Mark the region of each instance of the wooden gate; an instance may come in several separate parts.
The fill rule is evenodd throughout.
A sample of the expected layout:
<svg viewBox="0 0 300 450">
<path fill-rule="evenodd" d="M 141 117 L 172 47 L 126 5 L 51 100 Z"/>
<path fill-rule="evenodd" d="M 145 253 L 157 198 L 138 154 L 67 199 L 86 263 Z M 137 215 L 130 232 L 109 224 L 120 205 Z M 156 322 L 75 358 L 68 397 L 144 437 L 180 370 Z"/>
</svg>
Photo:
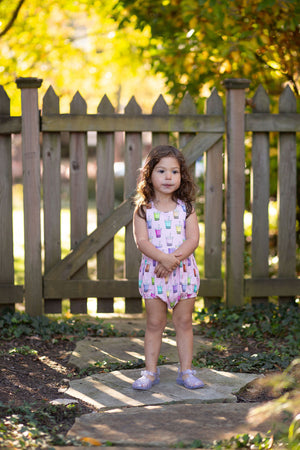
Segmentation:
<svg viewBox="0 0 300 450">
<path fill-rule="evenodd" d="M 86 114 L 86 104 L 78 92 L 74 97 L 70 107 L 70 114 L 59 114 L 59 101 L 51 86 L 44 97 L 41 119 L 41 130 L 43 134 L 43 191 L 44 213 L 45 272 L 42 281 L 42 294 L 39 283 L 31 283 L 36 290 L 32 297 L 44 296 L 45 302 L 44 312 L 60 312 L 62 298 L 71 298 L 71 313 L 83 313 L 87 311 L 87 297 L 98 297 L 98 312 L 113 311 L 113 297 L 126 297 L 126 312 L 140 312 L 142 306 L 138 291 L 137 277 L 140 257 L 133 240 L 132 229 L 132 205 L 131 196 L 135 189 L 138 170 L 142 162 L 142 133 L 151 131 L 153 145 L 168 142 L 170 133 L 178 133 L 178 144 L 185 154 L 188 164 L 191 165 L 210 148 L 207 158 L 210 188 L 207 192 L 208 209 L 205 220 L 209 222 L 210 235 L 206 238 L 208 275 L 202 280 L 200 295 L 214 298 L 223 296 L 223 281 L 221 277 L 221 230 L 223 203 L 222 183 L 224 118 L 222 112 L 222 102 L 215 90 L 207 104 L 207 115 L 199 115 L 190 97 L 185 97 L 176 115 L 169 114 L 169 108 L 161 95 L 158 99 L 150 115 L 142 114 L 141 109 L 133 97 L 122 114 L 116 114 L 106 95 L 101 101 L 96 114 Z M 61 149 L 60 134 L 63 130 L 70 133 L 70 171 L 71 253 L 61 261 L 60 255 L 60 155 Z M 87 224 L 87 131 L 97 131 L 96 157 L 97 163 L 96 196 L 98 227 L 91 235 L 86 236 Z M 114 152 L 114 134 L 120 131 L 125 132 L 125 159 L 124 202 L 114 210 L 113 174 Z M 121 227 L 126 227 L 125 244 L 125 279 L 114 279 L 113 237 Z M 21 89 L 24 112 L 32 107 L 33 101 L 29 96 L 37 91 L 36 80 L 29 89 L 27 79 L 18 79 L 18 85 Z M 24 189 L 24 200 L 30 196 L 30 233 L 27 237 L 29 247 L 33 240 L 33 222 L 37 223 L 38 207 L 34 208 L 34 201 L 29 191 L 35 188 L 38 181 L 28 189 Z M 88 280 L 86 266 L 87 260 L 97 254 L 97 280 Z M 31 261 L 25 269 L 25 287 L 32 276 L 32 268 L 36 261 Z M 29 128 L 22 128 L 22 137 L 24 145 L 33 131 Z M 33 183 L 34 175 L 31 167 L 28 171 L 27 185 Z M 28 152 L 33 156 L 32 144 Z M 26 294 L 26 302 L 31 302 Z M 23 175 L 26 179 L 26 167 Z"/>
</svg>

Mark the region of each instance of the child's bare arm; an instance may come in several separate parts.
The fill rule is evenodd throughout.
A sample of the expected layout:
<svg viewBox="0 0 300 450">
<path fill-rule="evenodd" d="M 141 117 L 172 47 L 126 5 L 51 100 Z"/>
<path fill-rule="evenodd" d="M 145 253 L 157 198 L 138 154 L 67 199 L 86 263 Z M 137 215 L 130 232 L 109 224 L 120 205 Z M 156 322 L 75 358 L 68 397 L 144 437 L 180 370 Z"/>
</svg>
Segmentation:
<svg viewBox="0 0 300 450">
<path fill-rule="evenodd" d="M 197 248 L 199 244 L 200 233 L 199 232 L 199 227 L 196 213 L 193 211 L 186 220 L 186 240 L 180 245 L 178 249 L 175 250 L 174 255 L 181 260 L 183 260 L 190 256 Z"/>
</svg>

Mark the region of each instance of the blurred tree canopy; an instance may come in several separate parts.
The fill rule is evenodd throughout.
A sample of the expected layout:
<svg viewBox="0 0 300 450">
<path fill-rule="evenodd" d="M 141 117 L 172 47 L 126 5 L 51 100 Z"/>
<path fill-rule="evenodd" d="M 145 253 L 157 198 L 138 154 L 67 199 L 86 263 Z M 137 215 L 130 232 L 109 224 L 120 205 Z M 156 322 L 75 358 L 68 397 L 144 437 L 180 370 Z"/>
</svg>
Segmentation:
<svg viewBox="0 0 300 450">
<path fill-rule="evenodd" d="M 147 33 L 137 30 L 130 24 L 118 30 L 118 24 L 112 16 L 112 11 L 118 0 L 62 0 L 58 2 L 53 0 L 0 0 L 0 84 L 4 86 L 12 101 L 12 109 L 19 108 L 20 94 L 15 85 L 15 79 L 21 76 L 42 78 L 44 81 L 40 90 L 43 94 L 51 83 L 61 98 L 62 109 L 68 110 L 70 100 L 78 89 L 95 113 L 102 96 L 106 93 L 116 108 L 120 110 L 133 94 L 145 101 L 150 96 L 153 105 L 153 91 L 157 91 L 157 97 L 163 88 L 163 81 L 158 77 L 149 77 L 150 69 L 149 65 L 141 63 L 140 49 L 149 44 Z"/>
<path fill-rule="evenodd" d="M 121 28 L 133 24 L 137 29 L 148 30 L 151 36 L 148 47 L 143 48 L 143 54 L 150 63 L 156 73 L 162 73 L 166 78 L 169 91 L 176 98 L 181 98 L 187 90 L 196 98 L 204 87 L 220 86 L 222 79 L 230 77 L 242 77 L 250 79 L 255 90 L 261 82 L 272 96 L 282 92 L 282 85 L 288 81 L 295 94 L 299 95 L 300 60 L 299 56 L 300 40 L 300 4 L 298 0 L 120 0 L 115 7 L 115 17 L 119 22 Z"/>
<path fill-rule="evenodd" d="M 126 104 L 132 94 L 143 101 L 149 96 L 152 105 L 159 93 L 169 92 L 174 103 L 178 103 L 187 90 L 196 99 L 207 94 L 214 85 L 220 90 L 222 79 L 232 77 L 250 78 L 253 91 L 261 82 L 271 96 L 277 96 L 282 90 L 282 85 L 288 81 L 295 93 L 299 95 L 300 4 L 298 0 L 79 0 L 43 0 L 0 0 L 0 82 L 9 92 L 16 89 L 14 82 L 17 76 L 36 76 L 44 79 L 41 92 L 52 84 L 62 98 L 69 101 L 75 90 L 79 90 L 95 111 L 101 96 L 106 93 L 119 110 L 123 106 L 121 96 L 127 93 Z"/>
</svg>

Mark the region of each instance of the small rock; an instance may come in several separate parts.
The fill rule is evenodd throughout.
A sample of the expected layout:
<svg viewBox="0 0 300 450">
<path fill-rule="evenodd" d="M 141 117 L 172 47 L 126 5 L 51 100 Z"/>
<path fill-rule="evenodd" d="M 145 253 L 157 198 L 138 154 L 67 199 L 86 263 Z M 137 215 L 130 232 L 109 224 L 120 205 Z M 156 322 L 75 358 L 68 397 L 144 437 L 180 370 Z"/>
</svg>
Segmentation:
<svg viewBox="0 0 300 450">
<path fill-rule="evenodd" d="M 78 403 L 78 401 L 73 399 L 67 399 L 59 398 L 61 399 L 57 399 L 50 401 L 50 404 L 55 405 L 65 405 Z"/>
</svg>

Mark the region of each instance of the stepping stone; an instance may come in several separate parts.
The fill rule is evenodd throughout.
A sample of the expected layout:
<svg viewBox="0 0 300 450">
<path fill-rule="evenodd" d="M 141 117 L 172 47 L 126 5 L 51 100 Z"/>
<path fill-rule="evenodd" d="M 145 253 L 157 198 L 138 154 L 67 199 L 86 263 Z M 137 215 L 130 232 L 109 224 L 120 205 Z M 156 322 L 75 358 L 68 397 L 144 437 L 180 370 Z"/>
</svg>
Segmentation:
<svg viewBox="0 0 300 450">
<path fill-rule="evenodd" d="M 65 392 L 66 395 L 79 399 L 101 410 L 112 408 L 119 408 L 127 406 L 135 407 L 140 406 L 183 402 L 187 401 L 193 403 L 227 403 L 236 402 L 236 398 L 234 394 L 242 387 L 257 377 L 257 375 L 241 373 L 218 372 L 212 369 L 201 369 L 196 372 L 206 385 L 202 389 L 190 390 L 176 384 L 176 378 L 178 369 L 176 365 L 165 365 L 160 367 L 161 375 L 159 384 L 154 386 L 148 391 L 138 391 L 132 389 L 132 384 L 134 380 L 140 376 L 140 369 L 123 370 L 106 373 L 97 374 L 81 379 L 71 381 L 69 387 Z"/>
<path fill-rule="evenodd" d="M 258 433 L 265 435 L 272 427 L 271 422 L 257 423 L 249 420 L 252 411 L 256 404 L 235 403 L 203 404 L 186 403 L 184 404 L 160 405 L 120 409 L 84 415 L 77 419 L 68 434 L 71 438 L 75 436 L 92 438 L 103 444 L 107 441 L 127 448 L 131 446 L 165 448 L 172 445 L 181 443 L 190 445 L 196 441 L 200 441 L 204 444 L 211 444 L 214 440 L 228 439 L 233 436 L 245 433 L 254 435 Z"/>
<path fill-rule="evenodd" d="M 144 360 L 144 337 L 112 337 L 110 338 L 87 338 L 78 342 L 68 362 L 80 369 L 82 369 L 94 364 L 99 361 L 118 362 L 126 362 L 139 359 Z M 162 338 L 161 355 L 167 358 L 167 363 L 174 363 L 178 362 L 178 356 L 175 336 L 166 336 Z M 194 335 L 194 354 L 203 349 L 211 350 L 211 343 L 200 336 Z"/>
</svg>

